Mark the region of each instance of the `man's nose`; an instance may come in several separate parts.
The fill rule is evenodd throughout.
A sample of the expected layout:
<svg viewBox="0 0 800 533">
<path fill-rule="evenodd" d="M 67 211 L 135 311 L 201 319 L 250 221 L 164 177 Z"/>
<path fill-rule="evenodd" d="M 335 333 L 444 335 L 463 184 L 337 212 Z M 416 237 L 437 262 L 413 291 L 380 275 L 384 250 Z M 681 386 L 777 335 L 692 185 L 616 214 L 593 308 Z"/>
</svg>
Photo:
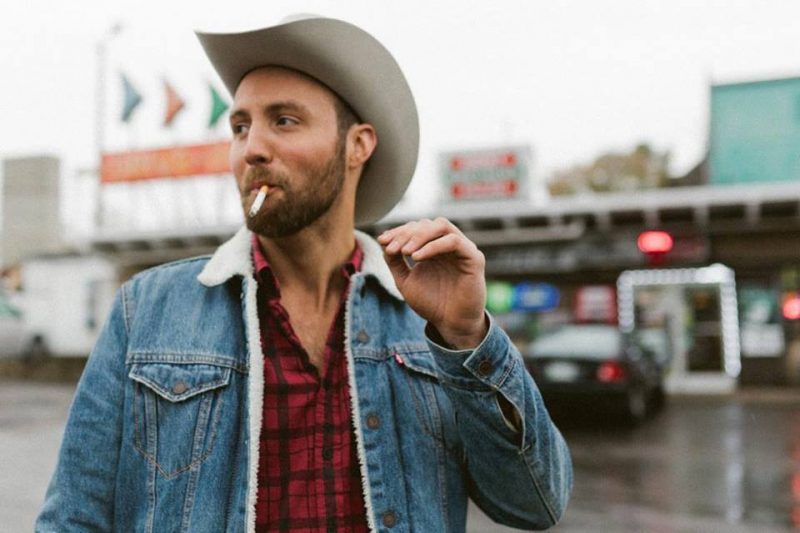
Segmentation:
<svg viewBox="0 0 800 533">
<path fill-rule="evenodd" d="M 263 165 L 269 163 L 272 159 L 272 152 L 273 148 L 269 138 L 268 134 L 256 125 L 252 125 L 248 133 L 245 150 L 245 160 L 248 165 Z"/>
</svg>

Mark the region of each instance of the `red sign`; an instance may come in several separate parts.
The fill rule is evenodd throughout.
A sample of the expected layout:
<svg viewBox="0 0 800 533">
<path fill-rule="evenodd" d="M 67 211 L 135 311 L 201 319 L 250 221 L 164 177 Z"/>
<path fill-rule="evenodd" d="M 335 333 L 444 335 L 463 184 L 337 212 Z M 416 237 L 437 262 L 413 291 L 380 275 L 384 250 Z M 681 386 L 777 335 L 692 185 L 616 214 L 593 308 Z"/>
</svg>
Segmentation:
<svg viewBox="0 0 800 533">
<path fill-rule="evenodd" d="M 499 153 L 491 153 L 467 154 L 452 157 L 450 161 L 450 168 L 457 171 L 466 170 L 477 168 L 496 167 L 513 167 L 517 161 L 517 157 L 515 153 L 511 152 L 501 152 Z"/>
<path fill-rule="evenodd" d="M 457 199 L 483 197 L 509 197 L 514 196 L 518 188 L 518 184 L 515 178 L 498 182 L 456 182 L 451 185 L 451 194 L 453 198 Z"/>
<path fill-rule="evenodd" d="M 640 234 L 637 240 L 638 247 L 643 253 L 654 254 L 661 254 L 669 252 L 673 246 L 673 238 L 669 233 L 662 231 L 647 231 Z"/>
<path fill-rule="evenodd" d="M 228 173 L 230 169 L 228 156 L 229 141 L 211 144 L 178 146 L 159 149 L 102 154 L 101 163 L 101 183 L 130 182 L 161 178 L 171 178 Z"/>
</svg>

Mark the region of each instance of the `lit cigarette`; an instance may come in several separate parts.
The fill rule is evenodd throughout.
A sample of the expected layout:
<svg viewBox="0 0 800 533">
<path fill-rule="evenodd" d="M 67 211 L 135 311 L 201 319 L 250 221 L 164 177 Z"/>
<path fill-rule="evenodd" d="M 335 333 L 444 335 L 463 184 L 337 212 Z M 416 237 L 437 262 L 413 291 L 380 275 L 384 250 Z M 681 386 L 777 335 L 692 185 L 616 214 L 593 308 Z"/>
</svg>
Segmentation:
<svg viewBox="0 0 800 533">
<path fill-rule="evenodd" d="M 262 206 L 264 202 L 269 189 L 267 185 L 263 185 L 260 189 L 248 213 L 251 218 L 255 216 L 258 212 Z"/>
</svg>

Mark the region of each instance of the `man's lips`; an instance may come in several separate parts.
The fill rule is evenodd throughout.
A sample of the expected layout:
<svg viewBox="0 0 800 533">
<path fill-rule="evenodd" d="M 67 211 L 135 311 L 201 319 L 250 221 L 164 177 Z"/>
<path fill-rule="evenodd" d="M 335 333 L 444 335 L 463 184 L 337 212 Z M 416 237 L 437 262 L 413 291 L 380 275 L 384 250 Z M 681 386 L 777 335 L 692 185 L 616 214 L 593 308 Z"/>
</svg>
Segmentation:
<svg viewBox="0 0 800 533">
<path fill-rule="evenodd" d="M 276 185 L 269 183 L 265 181 L 256 181 L 251 184 L 248 189 L 250 194 L 254 193 L 258 193 L 262 186 L 267 186 L 269 190 L 268 193 L 277 187 Z"/>
</svg>

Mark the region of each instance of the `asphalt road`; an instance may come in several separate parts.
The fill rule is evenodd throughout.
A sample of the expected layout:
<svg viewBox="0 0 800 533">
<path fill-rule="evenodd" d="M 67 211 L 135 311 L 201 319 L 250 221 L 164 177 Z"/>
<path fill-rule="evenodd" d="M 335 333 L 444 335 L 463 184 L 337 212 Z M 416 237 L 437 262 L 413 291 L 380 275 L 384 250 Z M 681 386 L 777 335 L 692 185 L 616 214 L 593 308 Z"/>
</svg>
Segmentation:
<svg viewBox="0 0 800 533">
<path fill-rule="evenodd" d="M 565 519 L 552 530 L 558 532 L 743 532 L 776 532 L 800 530 L 800 394 L 793 391 L 752 391 L 725 397 L 672 398 L 666 410 L 643 426 L 634 430 L 611 428 L 589 416 L 560 422 L 572 451 L 575 468 L 575 490 Z M 0 531 L 12 533 L 30 531 L 53 467 L 74 386 L 0 380 Z M 494 525 L 476 508 L 470 509 L 469 533 L 508 533 L 516 530 Z"/>
</svg>

